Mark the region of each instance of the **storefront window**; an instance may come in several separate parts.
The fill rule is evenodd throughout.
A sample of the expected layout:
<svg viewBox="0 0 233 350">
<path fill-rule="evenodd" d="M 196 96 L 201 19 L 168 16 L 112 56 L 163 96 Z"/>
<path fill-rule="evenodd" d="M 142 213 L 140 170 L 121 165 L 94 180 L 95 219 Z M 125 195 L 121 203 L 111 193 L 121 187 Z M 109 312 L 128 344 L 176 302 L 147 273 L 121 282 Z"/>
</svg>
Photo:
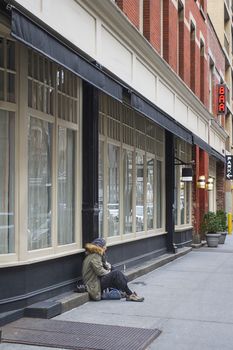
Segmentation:
<svg viewBox="0 0 233 350">
<path fill-rule="evenodd" d="M 189 208 L 190 208 L 191 200 L 190 189 L 191 191 L 191 183 L 186 183 L 185 190 L 186 188 L 186 197 L 185 195 L 186 201 L 186 223 L 190 223 L 191 219 L 190 214 L 191 214 Z"/>
<path fill-rule="evenodd" d="M 191 146 L 183 141 L 176 139 L 175 148 L 175 152 L 177 163 L 175 167 L 175 184 L 174 193 L 175 213 L 174 211 L 175 219 L 175 225 L 186 225 L 191 224 L 191 182 L 182 181 L 182 168 L 186 166 L 191 160 Z"/>
<path fill-rule="evenodd" d="M 157 159 L 156 165 L 157 163 L 156 170 L 157 179 L 156 188 L 156 216 L 157 220 L 156 224 L 157 228 L 161 228 L 162 226 L 162 162 L 158 160 Z"/>
<path fill-rule="evenodd" d="M 14 113 L 0 110 L 0 181 L 0 254 L 4 254 L 13 253 L 15 250 L 15 221 L 14 217 L 15 211 L 15 202 L 14 198 L 15 194 L 15 188 L 14 184 L 15 180 L 15 139 L 14 135 L 15 131 L 15 124 Z"/>
<path fill-rule="evenodd" d="M 185 218 L 184 214 L 185 208 L 184 209 L 185 205 L 185 190 L 183 186 L 184 186 L 182 183 L 182 187 L 180 189 L 180 223 L 181 225 L 185 223 Z"/>
<path fill-rule="evenodd" d="M 31 117 L 30 120 L 28 134 L 28 249 L 31 250 L 45 248 L 51 246 L 51 204 L 52 200 L 51 196 L 52 192 L 52 177 L 51 173 L 52 169 L 52 124 L 36 118 Z"/>
<path fill-rule="evenodd" d="M 75 131 L 63 127 L 59 127 L 58 134 L 58 214 L 58 245 L 73 243 L 74 241 L 74 227 L 75 195 L 75 167 L 74 169 L 75 161 Z"/>
<path fill-rule="evenodd" d="M 132 219 L 133 209 L 132 205 L 133 195 L 133 152 L 128 150 L 123 149 L 123 199 L 124 197 L 123 204 L 123 208 L 124 234 L 131 233 L 132 231 Z"/>
<path fill-rule="evenodd" d="M 136 157 L 136 207 L 136 232 L 145 230 L 144 229 L 144 164 L 143 157 L 144 156 L 137 152 Z"/>
<path fill-rule="evenodd" d="M 76 209 L 76 193 L 78 185 L 77 166 L 78 120 L 78 80 L 76 76 L 33 51 L 28 49 L 28 104 L 31 114 L 28 138 L 28 249 L 33 250 L 50 247 L 56 244 L 52 239 L 52 229 L 56 226 L 57 246 L 61 246 L 75 243 L 76 239 L 75 227 L 77 214 Z M 56 199 L 56 205 L 52 205 Z"/>
<path fill-rule="evenodd" d="M 99 208 L 99 234 L 113 242 L 148 234 L 155 234 L 162 231 L 164 223 L 163 217 L 164 209 L 163 207 L 165 202 L 163 198 L 165 186 L 164 174 L 164 130 L 154 124 L 142 116 L 104 94 L 100 94 L 99 113 Z M 108 167 L 106 168 L 105 153 L 107 156 Z M 106 197 L 106 203 L 103 201 Z"/>
<path fill-rule="evenodd" d="M 105 142 L 101 141 L 99 143 L 99 175 L 98 179 L 99 183 L 99 190 L 98 194 L 99 200 L 99 233 L 102 237 L 103 235 L 103 214 L 104 190 L 104 143 Z"/>
<path fill-rule="evenodd" d="M 54 65 L 44 57 L 38 55 L 34 52 L 32 50 L 28 50 L 28 102 L 28 106 L 34 109 L 38 110 L 47 114 L 54 115 L 54 77 L 53 79 L 54 71 Z"/>
<path fill-rule="evenodd" d="M 15 96 L 16 78 L 15 55 L 15 43 L 11 40 L 6 39 L 2 37 L 0 37 L 0 100 L 3 100 L 8 102 L 15 103 Z M 6 89 L 4 88 L 6 85 Z"/>
<path fill-rule="evenodd" d="M 147 160 L 147 211 L 146 209 L 147 217 L 147 228 L 148 230 L 153 229 L 154 225 L 154 159 L 150 157 L 148 157 Z"/>
<path fill-rule="evenodd" d="M 119 207 L 119 198 L 120 190 L 119 186 L 120 178 L 119 174 L 120 166 L 119 158 L 120 154 L 120 148 L 117 146 L 108 143 L 108 234 L 110 237 L 119 235 L 119 221 L 120 217 L 119 216 L 120 212 Z"/>
</svg>

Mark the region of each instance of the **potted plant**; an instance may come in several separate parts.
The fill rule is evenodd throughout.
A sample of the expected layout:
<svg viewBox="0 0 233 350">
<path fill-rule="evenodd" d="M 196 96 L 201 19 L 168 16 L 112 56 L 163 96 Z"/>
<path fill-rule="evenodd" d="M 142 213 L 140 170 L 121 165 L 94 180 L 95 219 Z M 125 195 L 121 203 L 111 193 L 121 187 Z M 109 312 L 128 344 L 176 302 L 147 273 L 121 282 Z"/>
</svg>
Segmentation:
<svg viewBox="0 0 233 350">
<path fill-rule="evenodd" d="M 204 214 L 202 222 L 201 227 L 202 232 L 205 234 L 207 242 L 207 245 L 210 247 L 217 247 L 219 242 L 220 233 L 218 232 L 219 230 L 219 219 L 215 213 L 210 211 Z"/>
<path fill-rule="evenodd" d="M 219 242 L 220 244 L 224 244 L 226 238 L 227 232 L 227 223 L 226 225 L 227 220 L 226 213 L 222 210 L 218 210 L 216 213 L 217 219 L 218 217 L 219 225 L 219 234 L 220 232 Z"/>
</svg>

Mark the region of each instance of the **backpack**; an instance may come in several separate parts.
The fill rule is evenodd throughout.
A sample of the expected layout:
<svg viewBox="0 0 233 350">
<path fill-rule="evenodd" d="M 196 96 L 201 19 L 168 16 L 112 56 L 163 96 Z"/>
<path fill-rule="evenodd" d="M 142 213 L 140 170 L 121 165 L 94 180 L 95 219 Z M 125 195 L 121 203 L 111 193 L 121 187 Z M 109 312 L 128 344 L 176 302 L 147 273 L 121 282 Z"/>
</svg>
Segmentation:
<svg viewBox="0 0 233 350">
<path fill-rule="evenodd" d="M 107 288 L 109 289 L 105 289 L 102 294 L 101 299 L 104 300 L 117 300 L 121 299 L 121 294 L 119 290 L 114 288 Z"/>
</svg>

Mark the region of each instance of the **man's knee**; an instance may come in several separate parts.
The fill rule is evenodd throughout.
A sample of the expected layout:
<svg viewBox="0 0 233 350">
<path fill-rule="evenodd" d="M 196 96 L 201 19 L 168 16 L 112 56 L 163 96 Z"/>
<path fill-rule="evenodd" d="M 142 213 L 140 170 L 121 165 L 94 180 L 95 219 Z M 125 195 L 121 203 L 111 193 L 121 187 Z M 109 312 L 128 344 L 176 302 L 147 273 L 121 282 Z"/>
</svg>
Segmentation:
<svg viewBox="0 0 233 350">
<path fill-rule="evenodd" d="M 125 275 L 119 270 L 113 270 L 111 273 L 113 277 L 119 280 L 119 279 L 127 281 L 127 279 Z"/>
</svg>

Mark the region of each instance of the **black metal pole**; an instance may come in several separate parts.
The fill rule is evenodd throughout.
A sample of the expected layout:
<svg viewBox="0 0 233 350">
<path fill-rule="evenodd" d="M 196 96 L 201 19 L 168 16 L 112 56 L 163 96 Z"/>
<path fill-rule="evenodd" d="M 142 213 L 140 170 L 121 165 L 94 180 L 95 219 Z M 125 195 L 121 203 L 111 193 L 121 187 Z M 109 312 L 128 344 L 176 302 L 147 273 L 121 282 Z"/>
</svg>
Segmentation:
<svg viewBox="0 0 233 350">
<path fill-rule="evenodd" d="M 175 171 L 174 172 L 175 165 L 175 158 L 174 137 L 172 133 L 168 131 L 165 131 L 165 161 L 166 183 L 166 220 L 167 242 L 167 250 L 170 252 L 175 252 L 176 248 L 174 244 L 174 229 L 175 225 L 174 214 L 174 193 Z"/>
<path fill-rule="evenodd" d="M 83 153 L 83 182 L 82 186 L 83 188 L 82 194 L 83 194 L 82 217 L 83 244 L 90 242 L 98 236 L 98 215 L 99 211 L 98 206 L 98 151 L 99 153 L 98 144 L 98 115 L 99 111 L 98 94 L 98 90 L 90 84 L 83 81 Z"/>
</svg>

